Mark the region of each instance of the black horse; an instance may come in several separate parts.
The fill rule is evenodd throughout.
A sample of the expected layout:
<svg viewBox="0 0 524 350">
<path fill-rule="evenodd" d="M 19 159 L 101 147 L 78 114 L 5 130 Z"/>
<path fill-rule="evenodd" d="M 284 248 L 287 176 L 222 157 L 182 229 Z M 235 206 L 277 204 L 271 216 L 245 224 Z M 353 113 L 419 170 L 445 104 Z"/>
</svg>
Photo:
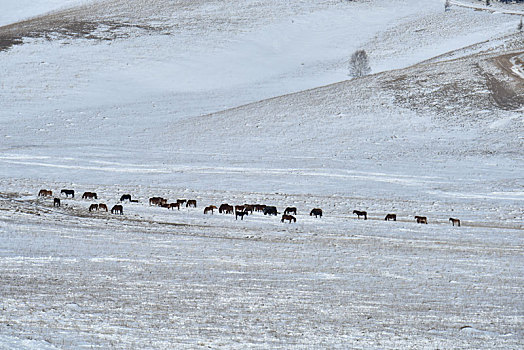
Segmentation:
<svg viewBox="0 0 524 350">
<path fill-rule="evenodd" d="M 61 194 L 65 194 L 66 195 L 66 199 L 69 195 L 71 195 L 73 199 L 74 197 L 74 190 L 62 189 L 61 192 Z"/>
<path fill-rule="evenodd" d="M 266 206 L 263 211 L 264 215 L 272 215 L 277 216 L 278 212 L 277 213 L 277 208 L 274 206 Z"/>
<path fill-rule="evenodd" d="M 356 214 L 358 219 L 361 217 L 359 216 L 364 216 L 364 220 L 367 220 L 367 212 L 365 211 L 361 211 L 355 210 L 354 209 L 353 214 Z"/>
<path fill-rule="evenodd" d="M 125 194 L 121 196 L 120 199 L 121 202 L 126 200 L 131 201 L 132 199 L 131 200 L 131 195 L 129 194 Z"/>
<path fill-rule="evenodd" d="M 385 220 L 387 221 L 391 220 L 396 221 L 396 214 L 388 214 L 385 216 Z"/>
<path fill-rule="evenodd" d="M 237 220 L 240 215 L 241 219 L 242 221 L 243 219 L 243 217 L 248 215 L 248 212 L 244 211 L 235 211 L 235 219 Z"/>
<path fill-rule="evenodd" d="M 317 218 L 319 215 L 321 219 L 323 212 L 322 214 L 322 209 L 318 208 L 315 208 L 311 210 L 310 215 L 311 216 L 313 216 L 314 214 L 315 218 Z"/>
</svg>

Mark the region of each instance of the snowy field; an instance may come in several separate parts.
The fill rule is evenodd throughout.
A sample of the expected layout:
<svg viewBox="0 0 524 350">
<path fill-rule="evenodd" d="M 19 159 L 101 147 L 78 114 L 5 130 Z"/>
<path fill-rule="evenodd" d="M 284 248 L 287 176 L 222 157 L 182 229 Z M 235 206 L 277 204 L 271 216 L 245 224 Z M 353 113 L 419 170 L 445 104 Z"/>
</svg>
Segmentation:
<svg viewBox="0 0 524 350">
<path fill-rule="evenodd" d="M 480 1 L 453 1 L 451 11 L 445 12 L 443 1 L 312 1 L 227 1 L 151 0 L 69 1 L 7 1 L 0 16 L 0 148 L 0 349 L 261 348 L 310 348 L 515 349 L 524 347 L 524 82 L 524 34 L 516 31 L 523 5 L 494 3 L 487 11 Z M 223 203 L 276 205 L 281 214 L 287 206 L 297 207 L 296 223 L 282 223 L 278 217 L 255 213 L 237 221 L 234 215 L 203 215 L 203 207 Z M 347 57 L 360 47 L 369 53 L 373 75 L 348 81 Z M 198 207 L 173 210 L 148 205 L 149 197 L 197 199 Z M 119 197 L 129 192 L 139 202 L 123 203 L 124 215 L 88 211 L 91 203 L 119 204 Z M 61 197 L 61 207 L 52 204 L 63 188 L 76 190 L 76 199 Z M 80 199 L 85 190 L 99 193 L 98 201 Z M 53 198 L 37 197 L 39 189 L 53 190 Z M 368 211 L 369 220 L 357 219 L 354 209 Z M 323 218 L 309 216 L 311 208 L 323 208 Z M 428 225 L 415 223 L 414 215 L 428 216 Z M 462 227 L 450 226 L 449 217 L 461 218 Z M 397 222 L 383 220 L 387 213 L 396 213 Z"/>
</svg>

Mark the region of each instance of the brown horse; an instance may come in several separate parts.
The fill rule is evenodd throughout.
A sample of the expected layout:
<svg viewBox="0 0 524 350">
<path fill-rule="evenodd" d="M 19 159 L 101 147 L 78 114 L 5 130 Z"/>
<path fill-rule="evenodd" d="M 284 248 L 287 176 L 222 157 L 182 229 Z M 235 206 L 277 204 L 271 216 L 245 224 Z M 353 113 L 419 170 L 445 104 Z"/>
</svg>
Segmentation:
<svg viewBox="0 0 524 350">
<path fill-rule="evenodd" d="M 244 211 L 249 212 L 251 214 L 252 214 L 254 210 L 254 206 L 253 205 L 245 204 L 244 205 Z"/>
<path fill-rule="evenodd" d="M 293 220 L 293 222 L 296 222 L 296 218 L 294 216 L 290 215 L 288 215 L 284 214 L 283 216 L 282 214 L 281 222 L 285 222 L 283 221 L 288 220 L 290 224 Z"/>
<path fill-rule="evenodd" d="M 358 219 L 360 219 L 360 216 L 364 216 L 364 220 L 367 220 L 367 212 L 365 211 L 361 211 L 355 210 L 354 209 L 353 214 L 356 214 Z"/>
<path fill-rule="evenodd" d="M 195 200 L 187 200 L 186 207 L 192 207 L 196 208 L 197 206 L 197 201 Z"/>
<path fill-rule="evenodd" d="M 396 214 L 387 214 L 385 218 L 386 222 L 387 221 L 391 220 L 396 221 Z"/>
<path fill-rule="evenodd" d="M 160 206 L 167 203 L 167 199 L 165 199 L 161 197 L 153 197 L 149 199 L 149 205 L 155 205 Z"/>
<path fill-rule="evenodd" d="M 179 205 L 182 205 L 186 203 L 188 201 L 185 199 L 177 199 L 177 203 L 179 203 Z"/>
<path fill-rule="evenodd" d="M 297 213 L 297 208 L 295 207 L 287 207 L 284 211 L 284 215 L 291 214 L 292 214 L 296 215 Z"/>
<path fill-rule="evenodd" d="M 204 212 L 204 214 L 206 214 L 210 212 L 212 213 L 210 214 L 213 214 L 215 209 L 217 209 L 217 207 L 213 205 L 205 207 Z"/>
<path fill-rule="evenodd" d="M 235 211 L 243 211 L 245 210 L 245 206 L 243 205 L 235 205 L 234 207 Z"/>
<path fill-rule="evenodd" d="M 426 224 L 428 223 L 427 218 L 428 217 L 422 216 L 415 216 L 416 222 L 422 224 Z"/>
<path fill-rule="evenodd" d="M 84 192 L 83 196 L 82 194 L 82 199 L 98 199 L 97 196 L 97 194 L 93 192 Z"/>
<path fill-rule="evenodd" d="M 310 215 L 311 216 L 313 216 L 314 215 L 316 219 L 319 215 L 320 217 L 321 218 L 323 214 L 322 209 L 318 208 L 315 208 L 311 210 Z"/>
<path fill-rule="evenodd" d="M 114 205 L 111 210 L 112 215 L 114 213 L 124 214 L 123 213 L 123 206 L 121 205 Z"/>
<path fill-rule="evenodd" d="M 108 208 L 106 204 L 102 203 L 101 202 L 98 206 L 98 210 L 106 210 L 104 211 L 108 212 Z"/>
<path fill-rule="evenodd" d="M 235 211 L 235 219 L 237 220 L 240 215 L 241 219 L 242 221 L 243 219 L 243 217 L 248 215 L 248 212 L 244 211 Z"/>
<path fill-rule="evenodd" d="M 257 204 L 252 207 L 254 207 L 254 211 L 259 212 L 263 212 L 266 206 L 267 205 L 263 205 Z"/>
<path fill-rule="evenodd" d="M 459 219 L 453 218 L 449 218 L 449 220 L 452 224 L 454 227 L 456 223 L 459 228 L 461 226 L 460 221 Z"/>
<path fill-rule="evenodd" d="M 46 197 L 51 196 L 53 195 L 51 190 L 41 189 L 38 194 L 38 196 L 41 196 Z"/>
<path fill-rule="evenodd" d="M 61 205 L 60 199 L 58 198 L 54 198 L 54 201 L 53 206 L 56 207 L 60 207 Z"/>
<path fill-rule="evenodd" d="M 232 214 L 234 213 L 234 210 L 233 206 L 229 205 L 226 203 L 222 204 L 221 204 L 219 208 L 219 213 Z"/>
<path fill-rule="evenodd" d="M 89 208 L 89 212 L 96 210 L 97 212 L 99 209 L 99 205 L 97 204 L 91 204 Z"/>
</svg>

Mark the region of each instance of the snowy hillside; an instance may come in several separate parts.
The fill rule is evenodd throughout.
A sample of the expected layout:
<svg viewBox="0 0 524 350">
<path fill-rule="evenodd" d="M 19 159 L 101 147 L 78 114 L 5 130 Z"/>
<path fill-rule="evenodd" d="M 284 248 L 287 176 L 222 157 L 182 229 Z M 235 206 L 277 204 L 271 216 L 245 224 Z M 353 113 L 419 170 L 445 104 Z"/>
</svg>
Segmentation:
<svg viewBox="0 0 524 350">
<path fill-rule="evenodd" d="M 476 0 L 452 1 L 451 11 L 444 11 L 444 1 L 236 0 L 132 0 L 68 1 L 40 0 L 33 2 L 8 1 L 0 16 L 0 131 L 0 349 L 155 348 L 297 348 L 519 348 L 524 346 L 523 320 L 524 260 L 524 33 L 517 31 L 522 5 L 494 3 L 489 9 Z M 253 212 L 242 220 L 232 215 L 203 213 L 204 206 L 224 203 L 276 205 L 278 217 Z M 357 49 L 367 50 L 373 74 L 349 81 L 347 59 Z M 197 199 L 198 208 L 169 209 L 148 205 L 150 197 Z M 123 215 L 87 210 L 93 203 L 123 204 Z M 285 207 L 297 207 L 296 222 L 280 222 Z M 98 193 L 97 201 L 81 199 L 84 190 Z M 309 215 L 311 208 L 323 208 L 322 219 Z M 40 188 L 54 191 L 51 198 L 37 196 Z M 75 189 L 75 199 L 60 194 L 60 189 Z M 353 210 L 367 210 L 368 220 L 358 219 Z M 416 224 L 415 215 L 428 216 L 428 225 Z M 119 202 L 121 195 L 130 193 L 137 202 Z M 451 226 L 450 217 L 461 219 L 462 227 Z M 387 213 L 396 213 L 397 221 L 383 220 Z M 54 197 L 62 199 L 60 207 L 54 207 Z"/>
</svg>

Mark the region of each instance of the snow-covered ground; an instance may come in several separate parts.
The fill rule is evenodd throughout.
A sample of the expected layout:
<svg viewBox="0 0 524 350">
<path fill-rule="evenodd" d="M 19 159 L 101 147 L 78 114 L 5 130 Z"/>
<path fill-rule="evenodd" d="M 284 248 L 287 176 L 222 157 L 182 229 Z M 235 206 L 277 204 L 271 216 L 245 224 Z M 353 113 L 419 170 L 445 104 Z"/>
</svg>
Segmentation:
<svg viewBox="0 0 524 350">
<path fill-rule="evenodd" d="M 0 35 L 24 41 L 0 41 L 0 117 L 0 348 L 396 348 L 519 348 L 523 346 L 524 207 L 522 37 L 517 31 L 518 16 L 455 6 L 446 13 L 442 1 L 261 1 L 111 0 L 51 13 L 20 24 L 12 22 L 85 1 L 39 1 L 33 4 L 11 1 L 0 16 Z M 225 215 L 203 215 L 203 205 L 258 203 L 298 207 L 297 223 L 288 224 L 256 212 L 241 221 Z M 131 193 L 139 203 L 124 203 L 124 216 L 88 212 L 90 202 L 79 198 L 83 191 L 96 191 L 111 208 L 123 193 Z M 357 48 L 367 49 L 374 75 L 347 82 L 347 58 Z M 199 208 L 170 211 L 146 204 L 151 196 L 197 199 Z M 60 209 L 36 195 L 41 188 L 52 189 L 57 197 L 61 188 L 76 189 L 77 199 L 63 199 Z M 322 220 L 307 215 L 314 206 L 325 210 Z M 352 210 L 368 210 L 369 220 L 357 220 Z M 414 215 L 428 216 L 429 225 L 416 225 Z M 398 222 L 384 222 L 386 213 L 397 213 Z M 452 227 L 448 218 L 461 218 L 462 228 Z M 502 6 L 506 11 L 520 11 L 518 7 Z"/>
</svg>

